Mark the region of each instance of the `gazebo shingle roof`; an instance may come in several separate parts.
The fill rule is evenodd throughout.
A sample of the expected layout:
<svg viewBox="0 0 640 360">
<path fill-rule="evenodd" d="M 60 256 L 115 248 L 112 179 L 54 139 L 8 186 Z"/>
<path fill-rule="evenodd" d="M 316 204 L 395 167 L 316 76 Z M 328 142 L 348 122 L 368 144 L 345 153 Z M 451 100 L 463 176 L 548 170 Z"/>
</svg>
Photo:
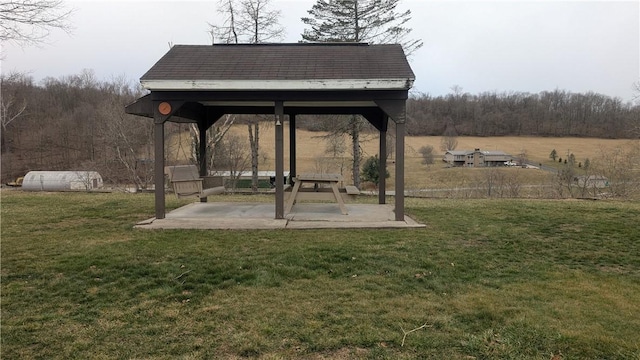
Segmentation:
<svg viewBox="0 0 640 360">
<path fill-rule="evenodd" d="M 221 80 L 313 80 L 354 79 L 358 80 L 375 79 L 406 79 L 412 81 L 416 78 L 407 61 L 401 46 L 396 44 L 382 45 L 372 45 L 356 43 L 340 44 L 297 43 L 289 44 L 175 45 L 146 73 L 141 77 L 141 81 L 172 80 L 206 80 L 210 81 Z"/>
<path fill-rule="evenodd" d="M 176 45 L 155 64 L 140 80 L 142 86 L 151 91 L 126 108 L 127 113 L 153 118 L 155 138 L 155 178 L 156 220 L 165 218 L 164 168 L 165 158 L 164 124 L 168 121 L 185 122 L 196 122 L 201 136 L 201 144 L 207 144 L 207 129 L 225 114 L 275 114 L 276 161 L 275 218 L 284 220 L 284 118 L 289 115 L 290 137 L 290 171 L 295 175 L 295 116 L 305 114 L 357 114 L 363 116 L 380 131 L 380 139 L 385 139 L 389 120 L 394 120 L 396 137 L 395 146 L 396 159 L 395 176 L 395 221 L 404 221 L 404 142 L 407 98 L 415 77 L 400 45 L 372 45 L 353 43 L 331 44 L 298 44 L 194 45 Z M 199 152 L 200 174 L 207 174 L 206 149 Z M 385 181 L 382 175 L 378 188 L 380 205 L 385 203 Z M 379 155 L 386 156 L 386 141 L 380 141 Z"/>
</svg>

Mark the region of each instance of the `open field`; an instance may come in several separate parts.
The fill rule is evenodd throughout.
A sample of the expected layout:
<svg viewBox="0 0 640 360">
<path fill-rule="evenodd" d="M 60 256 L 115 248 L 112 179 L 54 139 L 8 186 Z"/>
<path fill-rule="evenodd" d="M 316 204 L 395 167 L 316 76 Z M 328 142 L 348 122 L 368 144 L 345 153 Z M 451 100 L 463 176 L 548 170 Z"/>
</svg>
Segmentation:
<svg viewBox="0 0 640 360">
<path fill-rule="evenodd" d="M 409 190 L 432 189 L 450 189 L 446 191 L 426 193 L 430 196 L 447 197 L 469 197 L 468 192 L 455 190 L 478 187 L 485 180 L 487 169 L 475 169 L 447 168 L 441 160 L 443 153 L 439 150 L 441 137 L 407 137 L 405 156 L 405 188 Z M 577 161 L 582 163 L 588 158 L 593 163 L 604 152 L 610 152 L 617 148 L 628 148 L 631 140 L 620 140 L 589 138 L 503 137 L 458 137 L 458 149 L 501 150 L 514 156 L 526 151 L 528 161 L 558 168 L 559 164 L 549 160 L 549 155 L 554 148 L 561 158 L 566 158 L 568 153 L 573 153 Z M 351 178 L 349 138 L 344 137 L 344 156 L 335 158 L 325 151 L 327 147 L 326 133 L 297 130 L 297 162 L 298 172 L 325 172 L 342 173 L 349 184 Z M 557 183 L 551 173 L 535 169 L 505 168 L 500 170 L 505 176 L 521 187 L 521 192 L 517 197 L 539 197 L 543 198 L 556 197 L 554 189 L 550 188 Z M 262 160 L 259 170 L 271 170 L 275 169 L 274 158 L 274 127 L 264 123 L 261 127 L 260 150 Z M 166 153 L 171 160 L 178 158 L 178 162 L 186 161 L 184 155 L 189 146 L 188 136 L 182 136 L 179 142 L 175 138 Z M 365 158 L 378 153 L 378 134 L 363 134 L 361 144 Z M 435 164 L 428 166 L 422 164 L 422 159 L 418 150 L 427 145 L 433 146 L 437 156 Z M 391 176 L 387 181 L 387 190 L 394 190 L 394 163 L 392 156 L 387 165 Z M 246 126 L 236 125 L 229 131 L 246 141 L 247 135 Z M 285 125 L 285 169 L 288 169 L 289 140 L 288 127 Z"/>
<path fill-rule="evenodd" d="M 458 149 L 502 150 L 515 156 L 525 150 L 532 161 L 537 162 L 544 162 L 549 160 L 549 154 L 555 148 L 561 158 L 566 156 L 567 152 L 575 154 L 577 160 L 597 157 L 602 150 L 610 150 L 627 144 L 629 140 L 625 139 L 576 138 L 570 137 L 563 138 L 519 136 L 507 136 L 503 137 L 458 137 Z M 297 132 L 298 156 L 302 159 L 313 159 L 323 154 L 327 144 L 323 138 L 328 133 L 324 132 L 314 132 L 298 129 Z M 419 157 L 418 149 L 423 146 L 430 145 L 442 156 L 440 149 L 441 136 L 408 136 L 406 139 L 407 157 Z M 271 155 L 274 151 L 274 126 L 262 122 L 261 129 L 261 147 Z M 378 149 L 378 133 L 362 134 L 362 147 L 366 157 L 376 154 Z M 244 140 L 247 136 L 247 130 L 245 125 L 236 125 L 231 129 L 231 133 L 241 136 Z M 288 125 L 285 121 L 285 154 L 288 154 Z M 345 136 L 346 150 L 349 151 L 349 140 Z"/>
<path fill-rule="evenodd" d="M 549 163 L 549 155 L 554 148 L 560 157 L 565 158 L 568 153 L 573 153 L 578 161 L 583 161 L 587 158 L 594 159 L 603 151 L 609 151 L 616 148 L 625 146 L 631 141 L 627 139 L 572 138 L 534 137 L 522 137 L 509 136 L 505 137 L 457 137 L 458 143 L 457 149 L 501 150 L 516 156 L 524 150 L 532 162 Z M 314 169 L 316 159 L 326 157 L 325 150 L 327 146 L 324 136 L 328 133 L 322 132 L 313 132 L 297 129 L 297 144 L 298 166 L 304 171 Z M 420 155 L 418 151 L 422 146 L 431 145 L 439 156 L 444 154 L 439 150 L 441 137 L 437 136 L 407 136 L 406 141 L 406 156 L 409 167 L 420 163 Z M 274 127 L 269 125 L 261 125 L 260 150 L 268 156 L 264 168 L 273 167 L 274 141 Z M 378 139 L 377 134 L 363 134 L 361 144 L 365 157 L 377 154 L 378 150 Z M 188 146 L 188 139 L 185 135 L 182 139 L 181 149 L 175 147 L 168 150 L 168 157 L 183 157 L 185 150 Z M 247 136 L 246 126 L 235 125 L 230 132 L 238 135 L 244 140 Z M 287 125 L 284 129 L 285 147 L 285 156 L 289 154 L 288 140 L 289 135 Z M 350 148 L 349 140 L 345 135 L 345 156 L 349 156 L 348 152 Z M 426 168 L 423 164 L 419 166 Z"/>
<path fill-rule="evenodd" d="M 28 193 L 3 189 L 1 213 L 1 359 L 90 359 L 134 358 L 155 359 L 246 358 L 269 359 L 444 359 L 640 359 L 640 225 L 640 203 L 616 201 L 407 199 L 407 213 L 428 228 L 407 230 L 202 231 L 194 230 L 156 231 L 133 230 L 132 224 L 153 215 L 153 194 Z M 248 197 L 220 195 L 226 201 L 274 201 L 266 195 Z M 168 196 L 169 209 L 183 204 Z"/>
</svg>

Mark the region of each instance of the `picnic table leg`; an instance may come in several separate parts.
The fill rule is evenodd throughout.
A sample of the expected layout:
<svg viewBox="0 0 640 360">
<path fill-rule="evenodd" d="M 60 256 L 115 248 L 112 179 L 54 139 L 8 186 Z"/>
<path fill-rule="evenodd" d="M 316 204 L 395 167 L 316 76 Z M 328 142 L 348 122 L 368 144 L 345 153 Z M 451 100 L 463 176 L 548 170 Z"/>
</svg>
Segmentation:
<svg viewBox="0 0 640 360">
<path fill-rule="evenodd" d="M 331 187 L 336 200 L 340 208 L 343 215 L 348 215 L 348 213 L 342 197 L 339 192 L 337 182 L 331 182 Z"/>
<path fill-rule="evenodd" d="M 302 181 L 299 180 L 295 182 L 295 183 L 285 209 L 285 214 L 288 214 L 291 210 L 293 206 L 295 201 Z"/>
</svg>

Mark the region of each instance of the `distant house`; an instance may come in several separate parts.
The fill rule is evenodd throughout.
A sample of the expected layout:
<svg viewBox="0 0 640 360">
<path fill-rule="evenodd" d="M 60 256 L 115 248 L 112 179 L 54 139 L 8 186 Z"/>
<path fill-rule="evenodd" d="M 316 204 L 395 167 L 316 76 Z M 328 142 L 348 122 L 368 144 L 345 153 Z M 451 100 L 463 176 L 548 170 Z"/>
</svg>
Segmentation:
<svg viewBox="0 0 640 360">
<path fill-rule="evenodd" d="M 480 167 L 484 167 L 505 166 L 512 158 L 512 156 L 501 151 L 481 151 L 479 148 L 474 150 L 451 150 L 446 152 L 443 159 L 444 161 L 453 166 Z"/>
</svg>

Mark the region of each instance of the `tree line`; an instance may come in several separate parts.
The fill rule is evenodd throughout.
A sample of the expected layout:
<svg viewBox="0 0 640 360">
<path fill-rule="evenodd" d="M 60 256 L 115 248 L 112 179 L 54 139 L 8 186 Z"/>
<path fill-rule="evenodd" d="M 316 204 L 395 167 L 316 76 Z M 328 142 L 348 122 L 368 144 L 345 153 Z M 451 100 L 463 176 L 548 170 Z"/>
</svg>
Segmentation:
<svg viewBox="0 0 640 360">
<path fill-rule="evenodd" d="M 476 95 L 464 93 L 454 85 L 452 93 L 444 96 L 433 96 L 426 94 L 412 95 L 407 104 L 407 130 L 410 135 L 417 136 L 421 135 L 440 136 L 446 133 L 462 136 L 530 136 L 624 138 L 637 138 L 640 121 L 640 105 L 625 103 L 620 99 L 592 92 L 582 93 L 575 93 L 562 90 L 544 91 L 537 94 L 518 92 L 486 92 Z"/>
<path fill-rule="evenodd" d="M 144 93 L 139 86 L 122 77 L 100 82 L 91 70 L 85 70 L 77 74 L 56 79 L 48 78 L 37 84 L 29 75 L 19 74 L 3 75 L 0 79 L 2 88 L 1 119 L 2 183 L 10 181 L 30 170 L 84 170 L 89 168 L 101 172 L 108 183 L 130 183 L 142 189 L 152 182 L 152 165 L 153 151 L 152 120 L 124 114 L 124 106 L 134 101 Z M 455 93 L 444 96 L 414 95 L 407 102 L 407 132 L 414 136 L 422 135 L 495 136 L 507 135 L 550 136 L 571 136 L 621 138 L 638 137 L 632 130 L 637 127 L 640 117 L 640 107 L 622 103 L 619 99 L 592 93 L 582 94 L 556 90 L 537 94 L 511 93 L 485 93 L 477 95 Z M 349 119 L 321 119 L 306 115 L 298 124 L 301 128 L 341 133 L 340 129 Z M 181 131 L 177 126 L 168 131 Z"/>
<path fill-rule="evenodd" d="M 107 175 L 111 182 L 134 183 L 139 187 L 144 187 L 151 182 L 153 150 L 152 123 L 146 119 L 125 114 L 123 107 L 142 95 L 142 90 L 121 77 L 108 81 L 98 81 L 91 70 L 85 70 L 78 74 L 59 78 L 47 78 L 37 85 L 31 77 L 23 74 L 9 74 L 0 78 L 2 93 L 0 108 L 2 128 L 1 144 L 2 158 L 2 183 L 7 182 L 32 170 L 95 170 Z"/>
</svg>

